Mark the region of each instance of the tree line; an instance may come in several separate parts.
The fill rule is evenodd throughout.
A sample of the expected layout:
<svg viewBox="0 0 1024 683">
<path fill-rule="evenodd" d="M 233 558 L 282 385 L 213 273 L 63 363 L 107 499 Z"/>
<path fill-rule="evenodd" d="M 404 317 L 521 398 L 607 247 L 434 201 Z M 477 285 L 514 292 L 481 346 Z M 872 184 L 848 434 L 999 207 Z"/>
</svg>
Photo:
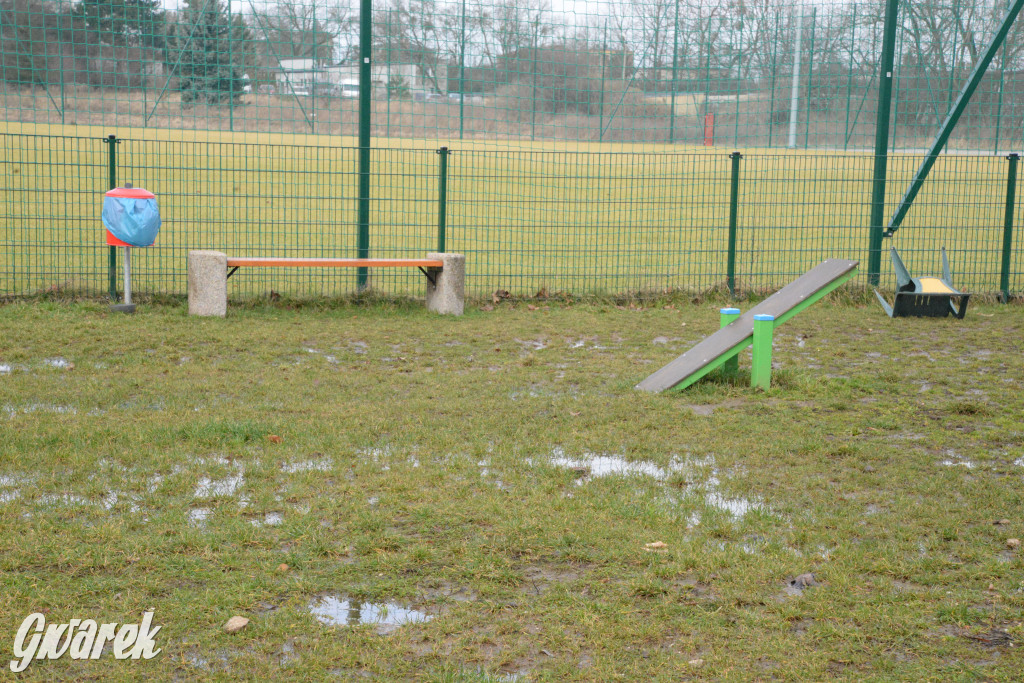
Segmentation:
<svg viewBox="0 0 1024 683">
<path fill-rule="evenodd" d="M 826 110 L 870 87 L 877 75 L 884 3 L 848 1 L 798 5 L 786 0 L 619 0 L 588 16 L 554 12 L 546 0 L 451 0 L 393 0 L 376 4 L 373 14 L 373 63 L 414 64 L 428 88 L 440 92 L 484 93 L 524 84 L 546 93 L 547 108 L 590 111 L 595 91 L 611 81 L 643 93 L 780 92 L 780 105 L 797 57 L 802 64 L 813 108 Z M 70 3 L 41 0 L 0 0 L 0 79 L 13 86 L 36 87 L 68 82 L 100 86 L 143 87 L 156 76 L 173 80 L 184 102 L 227 103 L 262 83 L 272 82 L 282 60 L 306 59 L 322 65 L 354 60 L 357 51 L 358 11 L 346 0 L 245 0 L 235 13 L 225 0 L 189 0 L 177 11 L 164 10 L 159 0 L 79 0 Z M 1005 0 L 905 0 L 900 6 L 897 52 L 905 116 L 939 118 L 1004 12 Z M 994 68 L 1017 73 L 1024 48 L 1021 28 L 1015 26 Z"/>
</svg>

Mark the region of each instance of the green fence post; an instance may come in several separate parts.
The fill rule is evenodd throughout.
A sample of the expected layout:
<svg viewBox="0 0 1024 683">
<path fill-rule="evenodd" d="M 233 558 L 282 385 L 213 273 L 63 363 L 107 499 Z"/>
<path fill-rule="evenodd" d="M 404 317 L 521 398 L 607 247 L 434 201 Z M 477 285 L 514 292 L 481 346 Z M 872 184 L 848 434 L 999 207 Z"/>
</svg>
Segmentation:
<svg viewBox="0 0 1024 683">
<path fill-rule="evenodd" d="M 736 295 L 735 271 L 738 212 L 738 195 L 740 164 L 742 156 L 741 152 L 733 152 L 730 156 L 731 162 L 731 175 L 729 221 L 727 276 L 727 284 L 731 297 Z"/>
<path fill-rule="evenodd" d="M 371 66 L 372 44 L 372 0 L 360 0 L 360 20 L 359 51 L 360 56 L 359 85 L 358 160 L 358 208 L 357 212 L 358 232 L 357 252 L 359 258 L 369 258 L 369 252 L 371 141 L 371 116 L 372 98 Z M 357 270 L 357 290 L 362 291 L 367 288 L 369 279 L 368 267 L 360 266 Z"/>
<path fill-rule="evenodd" d="M 758 388 L 765 390 L 769 389 L 771 380 L 772 350 L 774 322 L 774 316 L 766 314 L 756 314 L 754 318 L 751 381 L 751 387 Z"/>
<path fill-rule="evenodd" d="M 116 145 L 121 142 L 112 133 L 103 142 L 108 145 L 108 181 L 109 189 L 113 189 L 117 187 L 117 162 Z M 108 246 L 108 291 L 111 301 L 117 301 L 118 297 L 117 292 L 117 251 L 115 246 Z"/>
<path fill-rule="evenodd" d="M 537 57 L 539 37 L 539 14 L 535 26 L 533 47 L 532 72 L 532 80 L 531 95 L 532 99 L 531 114 L 531 141 L 535 140 L 536 128 L 537 98 Z"/>
<path fill-rule="evenodd" d="M 856 43 L 857 4 L 854 2 L 852 10 L 852 25 L 850 49 L 850 59 L 848 73 L 846 115 L 844 131 L 844 151 L 848 149 L 848 145 L 850 134 L 849 129 L 850 109 L 852 93 L 852 82 L 854 67 L 854 58 Z"/>
<path fill-rule="evenodd" d="M 770 99 L 768 123 L 768 139 L 767 146 L 771 148 L 774 123 L 774 116 L 775 112 L 774 108 L 775 94 L 776 78 L 778 67 L 778 50 L 780 19 L 777 13 L 772 58 L 772 68 L 770 92 Z"/>
<path fill-rule="evenodd" d="M 459 70 L 459 140 L 463 139 L 464 133 L 464 114 L 465 92 L 465 62 L 466 40 L 466 0 L 462 0 L 461 23 L 460 55 Z"/>
<path fill-rule="evenodd" d="M 604 106 L 606 71 L 607 43 L 607 19 L 604 28 L 604 40 L 602 48 L 601 77 L 599 99 L 599 142 L 603 142 L 604 124 Z"/>
<path fill-rule="evenodd" d="M 730 308 L 720 308 L 720 329 L 727 326 L 739 317 L 741 312 L 739 308 Z M 728 375 L 734 375 L 738 373 L 738 354 L 725 361 L 722 367 L 724 373 Z"/>
<path fill-rule="evenodd" d="M 674 144 L 674 134 L 676 111 L 675 104 L 677 85 L 677 78 L 679 23 L 679 0 L 675 0 L 675 10 L 673 40 L 673 55 L 672 60 L 670 106 L 669 139 L 670 144 Z M 602 81 L 603 79 L 603 68 L 602 70 Z"/>
<path fill-rule="evenodd" d="M 810 124 L 812 84 L 814 57 L 814 50 L 816 23 L 816 17 L 817 7 L 812 8 L 810 41 L 808 59 L 806 107 L 805 124 L 805 133 L 804 150 L 808 149 Z"/>
<path fill-rule="evenodd" d="M 390 118 L 392 85 L 392 55 L 391 32 L 392 9 L 388 7 L 387 14 L 387 28 L 386 26 L 387 38 L 386 54 L 387 64 L 387 84 L 386 91 L 387 95 L 386 114 L 386 137 L 390 138 Z"/>
<path fill-rule="evenodd" d="M 891 108 L 892 77 L 898 10 L 898 0 L 886 0 L 881 58 L 879 68 L 879 84 L 878 105 L 876 117 L 875 155 L 872 182 L 871 213 L 869 225 L 868 284 L 877 287 L 880 278 L 887 168 L 888 137 Z"/>
<path fill-rule="evenodd" d="M 449 150 L 447 147 L 442 147 L 437 150 L 439 157 L 438 213 L 437 251 L 441 253 L 446 253 L 446 213 L 447 191 L 447 165 Z"/>
<path fill-rule="evenodd" d="M 1009 281 L 1014 213 L 1015 205 L 1015 191 L 1018 161 L 1020 156 L 1016 153 L 1011 153 L 1007 158 L 1009 162 L 1007 181 L 1003 239 L 1002 259 L 1000 281 L 1001 299 L 1003 303 L 1007 303 L 1009 299 Z"/>
</svg>

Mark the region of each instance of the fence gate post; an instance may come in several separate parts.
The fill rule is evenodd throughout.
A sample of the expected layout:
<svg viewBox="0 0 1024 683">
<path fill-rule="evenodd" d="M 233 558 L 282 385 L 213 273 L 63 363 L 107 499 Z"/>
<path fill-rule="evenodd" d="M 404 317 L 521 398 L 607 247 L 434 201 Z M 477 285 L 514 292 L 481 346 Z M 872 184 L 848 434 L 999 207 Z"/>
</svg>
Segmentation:
<svg viewBox="0 0 1024 683">
<path fill-rule="evenodd" d="M 446 253 L 446 212 L 447 190 L 447 164 L 449 149 L 443 146 L 436 151 L 439 156 L 438 212 L 437 252 L 441 253 Z"/>
<path fill-rule="evenodd" d="M 1001 299 L 1003 303 L 1007 303 L 1009 299 L 1009 277 L 1011 254 L 1013 225 L 1015 202 L 1015 191 L 1018 161 L 1020 156 L 1016 153 L 1011 153 L 1007 158 L 1009 162 L 1006 192 L 1006 199 L 1004 220 L 1003 243 L 1000 281 Z"/>
<path fill-rule="evenodd" d="M 116 136 L 112 134 L 102 141 L 108 145 L 108 179 L 109 189 L 113 189 L 117 187 L 117 160 L 116 145 L 120 143 Z M 108 293 L 111 301 L 117 301 L 117 251 L 115 246 L 108 246 Z"/>
<path fill-rule="evenodd" d="M 738 211 L 738 190 L 741 154 L 737 151 L 730 154 L 731 164 L 731 175 L 729 221 L 728 246 L 727 281 L 728 288 L 731 296 L 736 296 L 735 270 Z"/>
</svg>

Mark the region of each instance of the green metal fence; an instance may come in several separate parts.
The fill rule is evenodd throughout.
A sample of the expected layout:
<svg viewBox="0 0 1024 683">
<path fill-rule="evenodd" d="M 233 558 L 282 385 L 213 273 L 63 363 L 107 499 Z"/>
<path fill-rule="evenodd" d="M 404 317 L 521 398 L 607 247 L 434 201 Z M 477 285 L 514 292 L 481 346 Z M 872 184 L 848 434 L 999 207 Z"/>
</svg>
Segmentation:
<svg viewBox="0 0 1024 683">
<path fill-rule="evenodd" d="M 38 124 L 356 135 L 359 118 L 360 35 L 369 35 L 370 119 L 375 137 L 491 141 L 508 148 L 534 141 L 605 142 L 814 149 L 873 150 L 884 3 L 843 0 L 832 2 L 697 0 L 382 0 L 364 3 L 370 11 L 339 0 L 193 0 L 180 4 L 150 0 L 0 0 L 0 120 Z M 926 148 L 1007 6 L 1006 0 L 902 0 L 898 5 L 890 148 Z M 1015 25 L 949 144 L 952 149 L 992 152 L 1020 147 L 1024 128 L 1024 31 Z"/>
<path fill-rule="evenodd" d="M 369 254 L 382 257 L 419 256 L 437 248 L 442 219 L 447 250 L 467 253 L 470 291 L 481 296 L 502 288 L 515 294 L 652 292 L 733 287 L 739 294 L 776 288 L 825 258 L 867 259 L 873 156 L 859 153 L 676 153 L 496 151 L 469 146 L 440 155 L 433 149 L 373 149 L 371 155 Z M 355 256 L 358 248 L 358 150 L 347 146 L 125 140 L 115 146 L 117 182 L 147 187 L 157 193 L 165 224 L 155 247 L 135 250 L 133 287 L 140 292 L 185 294 L 186 250 L 206 247 L 251 256 Z M 111 186 L 106 139 L 0 134 L 0 293 L 19 296 L 61 287 L 106 293 L 110 268 L 99 215 L 103 193 Z M 1008 230 L 1008 217 L 1020 223 L 1016 198 L 1006 210 L 1011 161 L 1000 155 L 943 155 L 901 229 L 885 246 L 896 245 L 913 273 L 939 273 L 939 247 L 947 247 L 957 284 L 973 292 L 1020 294 L 1024 288 L 1021 239 Z M 347 270 L 247 269 L 230 279 L 231 296 L 262 296 L 274 291 L 294 296 L 343 294 L 357 289 L 356 274 Z M 393 293 L 423 293 L 418 272 L 370 271 L 370 285 Z M 889 208 L 920 162 L 914 155 L 891 155 L 889 161 Z M 882 284 L 891 287 L 894 279 L 883 256 Z M 442 204 L 441 162 L 446 169 Z"/>
</svg>

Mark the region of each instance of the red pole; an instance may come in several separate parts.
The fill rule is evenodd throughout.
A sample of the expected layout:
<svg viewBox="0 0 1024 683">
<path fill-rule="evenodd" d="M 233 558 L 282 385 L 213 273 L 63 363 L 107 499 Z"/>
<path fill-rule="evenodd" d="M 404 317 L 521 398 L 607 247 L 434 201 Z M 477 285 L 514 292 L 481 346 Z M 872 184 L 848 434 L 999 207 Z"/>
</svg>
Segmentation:
<svg viewBox="0 0 1024 683">
<path fill-rule="evenodd" d="M 704 146 L 713 146 L 714 142 L 714 113 L 707 113 L 704 117 Z"/>
</svg>

